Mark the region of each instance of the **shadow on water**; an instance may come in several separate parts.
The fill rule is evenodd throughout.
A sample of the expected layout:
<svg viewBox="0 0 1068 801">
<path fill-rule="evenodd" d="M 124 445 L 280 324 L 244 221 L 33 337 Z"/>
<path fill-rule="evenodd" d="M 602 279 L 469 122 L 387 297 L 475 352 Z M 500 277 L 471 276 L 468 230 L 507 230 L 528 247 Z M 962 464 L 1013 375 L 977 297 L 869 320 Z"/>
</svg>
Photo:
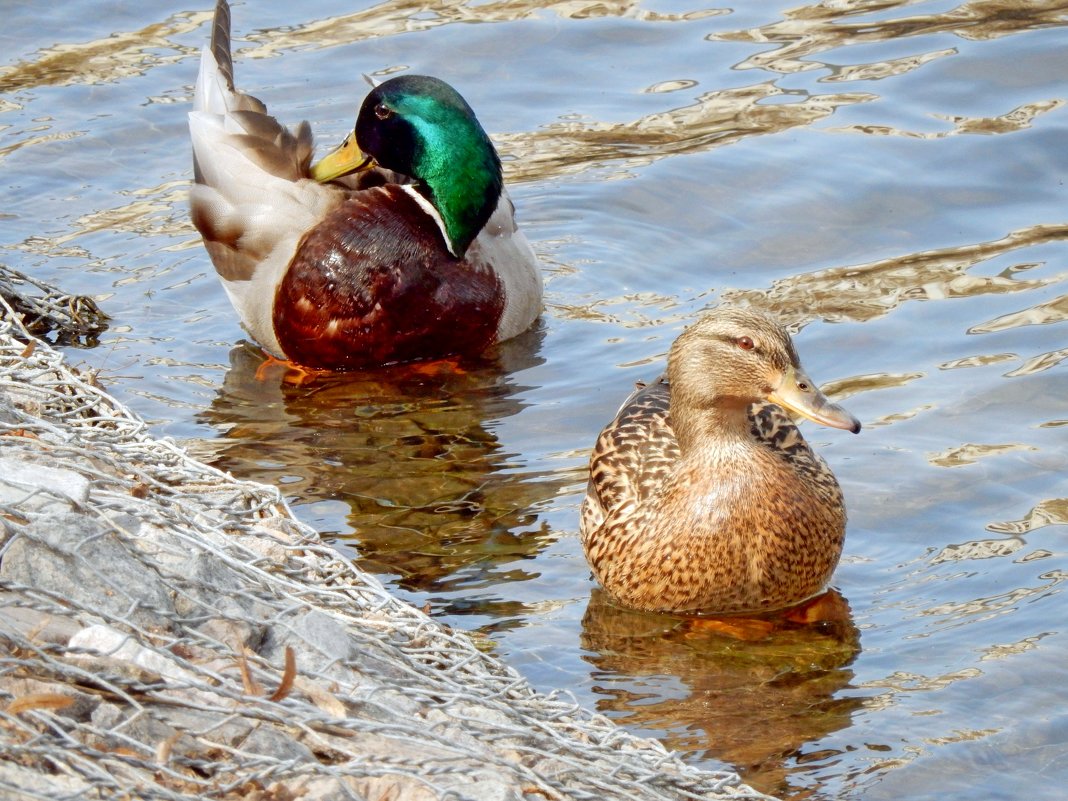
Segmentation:
<svg viewBox="0 0 1068 801">
<path fill-rule="evenodd" d="M 846 600 L 834 590 L 797 609 L 753 618 L 690 618 L 637 612 L 614 606 L 601 590 L 594 590 L 583 618 L 581 641 L 593 670 L 599 709 L 627 725 L 653 733 L 671 748 L 730 763 L 754 788 L 786 798 L 800 798 L 797 783 L 804 779 L 794 763 L 804 764 L 804 745 L 851 725 L 852 714 L 863 705 L 863 699 L 841 695 L 854 677 L 850 665 L 860 652 L 860 637 Z M 810 757 L 824 761 L 829 755 L 821 752 Z"/>
<path fill-rule="evenodd" d="M 351 533 L 338 532 L 338 543 L 350 547 L 362 568 L 395 578 L 396 585 L 413 592 L 444 593 L 461 586 L 470 592 L 508 580 L 532 577 L 532 569 L 511 564 L 532 558 L 554 539 L 552 533 L 537 522 L 536 508 L 559 490 L 562 478 L 529 472 L 514 476 L 521 456 L 507 451 L 494 432 L 494 424 L 523 410 L 523 387 L 511 379 L 512 372 L 540 364 L 541 332 L 534 331 L 500 346 L 492 357 L 466 364 L 447 362 L 364 371 L 357 374 L 297 376 L 281 364 L 265 362 L 261 351 L 246 344 L 235 348 L 221 389 L 202 419 L 223 433 L 220 439 L 203 443 L 215 465 L 248 478 L 279 484 L 299 509 L 330 501 L 344 503 Z M 498 616 L 515 611 L 496 607 Z"/>
</svg>

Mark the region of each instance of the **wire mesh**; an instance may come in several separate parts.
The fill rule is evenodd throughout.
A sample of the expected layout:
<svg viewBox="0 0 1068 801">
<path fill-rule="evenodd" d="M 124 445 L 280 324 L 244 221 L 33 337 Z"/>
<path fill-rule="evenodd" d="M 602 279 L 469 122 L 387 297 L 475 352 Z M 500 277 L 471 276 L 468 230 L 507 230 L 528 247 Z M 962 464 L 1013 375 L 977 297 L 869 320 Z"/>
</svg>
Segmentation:
<svg viewBox="0 0 1068 801">
<path fill-rule="evenodd" d="M 64 293 L 46 284 L 0 263 L 0 307 L 8 319 L 17 320 L 21 329 L 37 337 L 46 337 L 53 334 L 56 343 L 79 345 L 95 345 L 98 336 L 107 326 L 107 316 L 91 297 Z"/>
<path fill-rule="evenodd" d="M 277 488 L 241 481 L 195 460 L 172 442 L 151 437 L 140 419 L 45 343 L 34 340 L 23 315 L 7 299 L 0 330 L 0 798 L 31 799 L 555 799 L 763 798 L 732 774 L 689 767 L 655 741 L 634 737 L 562 693 L 537 694 L 519 674 L 478 649 L 472 640 L 392 597 L 375 578 L 358 570 L 295 520 Z"/>
</svg>

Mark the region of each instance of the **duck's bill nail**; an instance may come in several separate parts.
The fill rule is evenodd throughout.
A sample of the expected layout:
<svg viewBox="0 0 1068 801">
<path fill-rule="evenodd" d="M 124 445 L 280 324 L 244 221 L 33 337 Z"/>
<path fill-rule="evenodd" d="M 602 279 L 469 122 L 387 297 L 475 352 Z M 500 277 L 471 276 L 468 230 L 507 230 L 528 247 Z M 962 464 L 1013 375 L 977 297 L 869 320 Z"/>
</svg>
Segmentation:
<svg viewBox="0 0 1068 801">
<path fill-rule="evenodd" d="M 851 414 L 842 407 L 834 403 L 822 393 L 803 371 L 790 369 L 784 376 L 780 384 L 769 396 L 769 400 L 793 412 L 822 425 L 858 433 L 861 429 L 861 423 Z"/>
<path fill-rule="evenodd" d="M 372 157 L 366 155 L 359 146 L 354 132 L 349 134 L 340 146 L 328 154 L 311 168 L 310 172 L 313 179 L 320 182 L 326 182 L 356 172 L 370 168 L 373 163 Z"/>
</svg>

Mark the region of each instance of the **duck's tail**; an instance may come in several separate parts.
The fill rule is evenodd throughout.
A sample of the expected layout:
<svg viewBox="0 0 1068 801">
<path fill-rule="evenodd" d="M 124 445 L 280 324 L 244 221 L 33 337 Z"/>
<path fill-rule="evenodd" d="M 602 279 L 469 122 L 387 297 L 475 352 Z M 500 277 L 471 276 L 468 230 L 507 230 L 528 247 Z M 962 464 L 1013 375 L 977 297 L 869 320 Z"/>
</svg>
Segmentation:
<svg viewBox="0 0 1068 801">
<path fill-rule="evenodd" d="M 218 0 L 214 16 L 209 49 L 214 58 L 219 71 L 231 94 L 235 91 L 233 76 L 233 67 L 230 42 L 231 38 L 231 17 L 230 8 L 227 0 Z"/>
<path fill-rule="evenodd" d="M 195 179 L 198 184 L 216 184 L 216 180 L 211 174 L 213 157 L 219 150 L 217 144 L 234 134 L 242 137 L 242 146 L 234 140 L 226 142 L 260 169 L 279 178 L 294 181 L 307 176 L 312 154 L 312 140 L 310 128 L 302 122 L 292 134 L 267 113 L 266 106 L 258 99 L 235 89 L 233 62 L 231 52 L 231 13 L 227 0 L 217 0 L 210 41 L 202 53 L 189 122 L 193 138 Z M 231 151 L 227 156 L 231 160 L 234 156 Z"/>
<path fill-rule="evenodd" d="M 203 50 L 194 98 L 194 110 L 223 115 L 237 111 L 251 111 L 263 114 L 267 112 L 265 105 L 256 98 L 237 91 L 235 87 L 233 63 L 231 52 L 231 12 L 227 0 L 218 0 L 215 11 L 209 45 Z"/>
<path fill-rule="evenodd" d="M 193 104 L 188 116 L 193 153 L 195 183 L 190 192 L 191 217 L 246 328 L 268 350 L 281 355 L 271 324 L 270 311 L 274 288 L 305 233 L 338 202 L 338 192 L 307 179 L 312 152 L 312 138 L 309 126 L 303 122 L 292 133 L 267 113 L 264 103 L 235 89 L 231 44 L 231 16 L 227 0 L 218 0 L 209 44 L 202 53 Z"/>
</svg>

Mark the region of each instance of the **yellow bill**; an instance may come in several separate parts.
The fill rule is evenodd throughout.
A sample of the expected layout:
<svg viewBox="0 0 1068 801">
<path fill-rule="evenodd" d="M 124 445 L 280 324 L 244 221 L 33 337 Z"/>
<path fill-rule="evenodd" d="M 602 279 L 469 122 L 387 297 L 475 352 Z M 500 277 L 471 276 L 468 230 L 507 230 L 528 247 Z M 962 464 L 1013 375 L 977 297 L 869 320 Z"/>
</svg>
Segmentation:
<svg viewBox="0 0 1068 801">
<path fill-rule="evenodd" d="M 351 132 L 340 146 L 323 157 L 319 162 L 312 166 L 310 172 L 313 179 L 319 182 L 327 182 L 343 176 L 370 168 L 373 163 L 373 159 L 365 154 L 356 141 L 355 132 Z"/>
</svg>

